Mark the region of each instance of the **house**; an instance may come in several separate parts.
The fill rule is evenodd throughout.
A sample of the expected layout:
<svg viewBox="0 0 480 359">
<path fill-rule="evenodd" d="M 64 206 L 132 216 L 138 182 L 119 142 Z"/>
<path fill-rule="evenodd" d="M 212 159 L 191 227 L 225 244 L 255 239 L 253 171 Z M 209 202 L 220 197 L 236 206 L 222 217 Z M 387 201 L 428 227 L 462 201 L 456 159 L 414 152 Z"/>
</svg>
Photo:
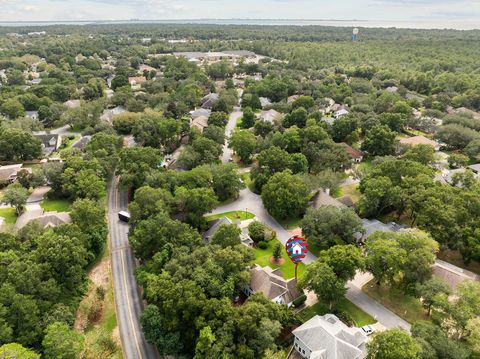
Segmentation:
<svg viewBox="0 0 480 359">
<path fill-rule="evenodd" d="M 149 72 L 153 71 L 157 71 L 157 69 L 151 66 L 145 64 L 141 64 L 139 67 L 139 72 L 143 74 L 145 71 Z"/>
<path fill-rule="evenodd" d="M 273 109 L 271 109 L 267 111 L 262 111 L 261 113 L 257 115 L 257 118 L 269 123 L 274 124 L 280 121 L 283 115 L 279 112 Z"/>
<path fill-rule="evenodd" d="M 421 144 L 428 145 L 432 146 L 437 152 L 440 148 L 440 144 L 439 143 L 424 136 L 414 136 L 412 137 L 399 139 L 400 144 L 406 146 L 415 146 Z"/>
<path fill-rule="evenodd" d="M 56 227 L 63 224 L 70 223 L 71 219 L 69 213 L 65 212 L 47 212 L 40 215 L 29 218 L 27 221 L 18 221 L 16 226 L 19 230 L 29 223 L 33 221 L 37 222 L 44 228 L 51 228 Z"/>
<path fill-rule="evenodd" d="M 90 141 L 92 137 L 87 135 L 82 137 L 71 146 L 74 148 L 76 148 L 82 151 L 84 150 L 86 146 Z"/>
<path fill-rule="evenodd" d="M 302 358 L 311 359 L 361 359 L 365 358 L 367 354 L 365 346 L 367 338 L 366 334 L 359 328 L 353 327 L 349 327 L 333 314 L 327 314 L 323 316 L 315 316 L 297 328 L 292 332 L 294 336 L 294 349 Z"/>
<path fill-rule="evenodd" d="M 195 110 L 190 112 L 190 115 L 191 119 L 194 119 L 198 117 L 203 116 L 209 118 L 211 113 L 211 110 L 207 109 L 199 108 L 200 109 L 195 109 Z"/>
<path fill-rule="evenodd" d="M 120 114 L 126 112 L 126 109 L 122 106 L 116 106 L 116 107 L 112 109 L 104 110 L 103 114 L 101 115 L 100 120 L 110 123 L 112 123 L 112 121 L 115 116 Z"/>
<path fill-rule="evenodd" d="M 472 169 L 470 165 L 468 168 L 460 168 L 451 170 L 447 170 L 442 173 L 436 174 L 434 178 L 434 181 L 440 182 L 440 183 L 453 185 L 454 183 L 455 175 L 459 174 L 457 175 L 463 174 L 468 171 L 472 170 L 474 177 L 480 178 L 480 174 L 473 169 Z M 458 187 L 463 187 L 462 183 L 460 181 L 455 185 Z M 475 167 L 479 165 L 471 165 Z"/>
<path fill-rule="evenodd" d="M 340 144 L 346 151 L 351 157 L 353 161 L 358 163 L 362 161 L 363 157 L 363 153 L 361 151 L 354 148 L 344 142 L 340 143 Z"/>
<path fill-rule="evenodd" d="M 219 99 L 219 95 L 216 93 L 210 93 L 208 94 L 202 98 L 202 103 L 201 107 L 205 109 L 210 109 L 217 103 Z"/>
<path fill-rule="evenodd" d="M 142 76 L 138 76 L 136 77 L 129 77 L 128 80 L 132 88 L 140 88 L 140 86 L 146 82 L 148 82 L 147 81 L 146 77 Z"/>
<path fill-rule="evenodd" d="M 196 127 L 201 133 L 207 126 L 208 128 L 208 118 L 205 116 L 199 116 L 191 121 L 190 126 L 191 127 Z"/>
<path fill-rule="evenodd" d="M 69 100 L 63 103 L 66 107 L 67 107 L 71 109 L 80 107 L 81 103 L 81 101 L 79 100 Z"/>
<path fill-rule="evenodd" d="M 329 191 L 319 190 L 314 196 L 311 201 L 311 203 L 312 207 L 317 209 L 318 208 L 322 206 L 334 206 L 332 207 L 340 208 L 344 206 L 344 204 L 338 200 L 330 196 Z"/>
<path fill-rule="evenodd" d="M 15 182 L 17 178 L 18 172 L 25 169 L 22 168 L 24 164 L 14 164 L 12 165 L 0 166 L 0 182 L 11 183 Z"/>
<path fill-rule="evenodd" d="M 299 95 L 291 95 L 293 96 L 289 96 L 287 99 L 287 103 L 289 104 L 293 103 L 297 98 L 298 100 Z"/>
<path fill-rule="evenodd" d="M 268 107 L 272 105 L 272 103 L 269 98 L 263 97 L 261 97 L 259 98 L 262 109 L 266 109 L 264 108 Z"/>
<path fill-rule="evenodd" d="M 391 93 L 397 93 L 399 89 L 398 87 L 394 86 L 390 86 L 386 88 L 385 91 Z"/>
<path fill-rule="evenodd" d="M 39 119 L 39 115 L 38 111 L 26 111 L 26 116 L 34 120 L 38 120 Z"/>
<path fill-rule="evenodd" d="M 242 222 L 238 221 L 232 221 L 227 217 L 223 217 L 214 221 L 210 227 L 203 235 L 204 240 L 208 242 L 212 239 L 214 235 L 217 231 L 222 225 L 230 225 L 235 224 L 239 226 L 242 230 L 240 234 L 240 239 L 242 244 L 248 247 L 253 247 L 254 241 L 250 237 L 248 233 L 248 225 L 242 226 Z M 243 221 L 246 222 L 248 221 Z"/>
<path fill-rule="evenodd" d="M 470 168 L 476 175 L 480 176 L 480 163 L 476 164 L 474 164 L 467 167 Z"/>
<path fill-rule="evenodd" d="M 339 109 L 339 110 L 335 112 L 334 117 L 335 119 L 339 119 L 338 118 L 349 114 L 349 112 L 346 108 L 343 108 Z"/>
<path fill-rule="evenodd" d="M 302 294 L 297 288 L 297 281 L 293 278 L 288 280 L 284 279 L 281 272 L 278 268 L 274 270 L 268 266 L 263 268 L 260 266 L 255 264 L 251 270 L 251 277 L 250 284 L 244 289 L 244 293 L 249 296 L 255 293 L 262 293 L 276 303 L 286 305 L 290 307 L 293 301 Z"/>
<path fill-rule="evenodd" d="M 49 155 L 55 151 L 60 147 L 61 143 L 61 136 L 57 134 L 34 134 L 35 137 L 39 139 L 42 143 L 42 148 L 43 152 L 45 155 Z"/>
<path fill-rule="evenodd" d="M 322 121 L 324 121 L 331 126 L 332 126 L 336 118 L 332 117 L 322 117 Z"/>
<path fill-rule="evenodd" d="M 369 236 L 378 231 L 385 232 L 398 232 L 404 229 L 409 228 L 405 225 L 400 225 L 394 222 L 391 222 L 386 224 L 375 219 L 372 220 L 363 218 L 362 221 L 364 233 L 355 233 L 354 236 L 357 243 L 363 243 Z"/>
</svg>

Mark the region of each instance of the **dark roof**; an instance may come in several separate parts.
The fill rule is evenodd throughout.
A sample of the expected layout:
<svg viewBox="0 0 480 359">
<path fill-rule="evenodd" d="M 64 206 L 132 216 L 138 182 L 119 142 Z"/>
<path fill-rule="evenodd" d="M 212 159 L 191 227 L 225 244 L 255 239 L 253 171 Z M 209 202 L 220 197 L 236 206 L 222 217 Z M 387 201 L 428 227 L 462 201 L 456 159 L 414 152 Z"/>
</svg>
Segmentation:
<svg viewBox="0 0 480 359">
<path fill-rule="evenodd" d="M 312 199 L 312 205 L 314 208 L 318 208 L 322 206 L 333 206 L 339 208 L 343 206 L 344 206 L 344 204 L 338 200 L 332 197 L 324 191 L 323 190 L 319 190 L 314 196 Z"/>
<path fill-rule="evenodd" d="M 46 147 L 56 147 L 57 144 L 59 139 L 59 135 L 57 134 L 35 134 L 34 136 L 42 141 L 43 145 Z M 51 146 L 50 142 L 53 138 L 55 141 L 55 146 Z"/>
<path fill-rule="evenodd" d="M 346 143 L 343 142 L 339 144 L 345 148 L 346 152 L 354 159 L 355 159 L 363 157 L 363 153 L 360 151 L 352 147 Z"/>
<path fill-rule="evenodd" d="M 90 141 L 91 140 L 91 136 L 84 136 L 74 143 L 72 147 L 75 148 L 82 150 L 83 150 Z"/>
</svg>

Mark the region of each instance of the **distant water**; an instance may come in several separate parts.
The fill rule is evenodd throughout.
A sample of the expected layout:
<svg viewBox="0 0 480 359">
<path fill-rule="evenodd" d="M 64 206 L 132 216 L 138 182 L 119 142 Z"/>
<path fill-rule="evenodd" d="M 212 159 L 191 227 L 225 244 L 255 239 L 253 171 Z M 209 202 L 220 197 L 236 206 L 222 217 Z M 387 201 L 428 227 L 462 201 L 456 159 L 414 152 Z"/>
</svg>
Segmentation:
<svg viewBox="0 0 480 359">
<path fill-rule="evenodd" d="M 356 20 L 310 20 L 288 19 L 177 19 L 170 20 L 122 20 L 60 21 L 16 22 L 0 21 L 0 26 L 37 26 L 60 25 L 77 25 L 100 24 L 207 24 L 230 25 L 287 25 L 306 26 L 315 25 L 326 26 L 349 27 L 402 28 L 433 29 L 454 29 L 463 30 L 480 29 L 480 19 L 473 20 L 455 21 L 447 20 L 443 21 L 437 20 L 407 21 Z"/>
</svg>

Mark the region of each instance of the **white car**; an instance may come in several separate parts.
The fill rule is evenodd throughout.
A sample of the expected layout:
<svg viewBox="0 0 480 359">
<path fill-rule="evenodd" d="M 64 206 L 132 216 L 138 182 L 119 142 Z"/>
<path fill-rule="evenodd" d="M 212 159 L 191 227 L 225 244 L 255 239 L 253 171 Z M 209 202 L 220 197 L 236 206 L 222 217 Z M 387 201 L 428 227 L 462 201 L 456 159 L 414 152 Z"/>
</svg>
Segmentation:
<svg viewBox="0 0 480 359">
<path fill-rule="evenodd" d="M 372 334 L 375 330 L 372 326 L 368 325 L 366 325 L 361 328 L 364 333 L 368 336 Z"/>
</svg>

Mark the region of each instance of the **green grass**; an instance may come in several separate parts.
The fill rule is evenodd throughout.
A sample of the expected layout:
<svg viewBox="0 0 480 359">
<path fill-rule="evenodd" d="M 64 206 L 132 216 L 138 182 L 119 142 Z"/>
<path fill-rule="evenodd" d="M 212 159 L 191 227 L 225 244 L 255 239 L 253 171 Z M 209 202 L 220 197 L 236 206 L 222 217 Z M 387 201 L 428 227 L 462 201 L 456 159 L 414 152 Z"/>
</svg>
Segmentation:
<svg viewBox="0 0 480 359">
<path fill-rule="evenodd" d="M 362 289 L 365 293 L 396 314 L 405 320 L 410 323 L 420 320 L 427 320 L 429 319 L 419 299 L 406 295 L 399 289 L 390 287 L 386 285 L 377 285 L 375 280 L 372 280 L 364 285 Z"/>
<path fill-rule="evenodd" d="M 72 204 L 72 202 L 68 200 L 62 199 L 49 199 L 45 198 L 41 203 L 41 207 L 47 212 L 53 212 L 51 211 L 60 212 L 69 212 Z"/>
<path fill-rule="evenodd" d="M 240 116 L 236 121 L 236 128 L 241 128 L 241 125 L 243 120 L 243 116 Z"/>
<path fill-rule="evenodd" d="M 360 200 L 361 194 L 359 190 L 358 189 L 359 185 L 357 184 L 350 184 L 352 185 L 348 185 L 340 187 L 338 192 L 336 196 L 335 197 L 339 198 L 345 196 L 349 196 L 352 200 L 355 204 L 356 203 Z"/>
<path fill-rule="evenodd" d="M 64 143 L 66 144 L 65 148 L 71 148 L 75 142 L 79 140 L 82 137 L 78 135 L 73 138 L 74 139 L 69 140 L 68 137 L 65 136 L 64 139 L 65 137 L 65 141 Z"/>
<path fill-rule="evenodd" d="M 302 219 L 303 218 L 297 217 L 292 217 L 282 220 L 278 220 L 279 223 L 287 230 L 291 230 L 299 226 Z"/>
<path fill-rule="evenodd" d="M 291 261 L 287 254 L 282 245 L 282 258 L 286 261 L 281 265 L 277 265 L 270 263 L 270 258 L 272 255 L 273 249 L 276 243 L 281 243 L 277 240 L 272 240 L 268 242 L 268 247 L 265 249 L 255 248 L 255 258 L 254 263 L 259 265 L 263 267 L 268 266 L 274 269 L 280 268 L 284 278 L 287 279 L 294 278 L 295 274 L 295 265 Z M 305 264 L 302 263 L 298 265 L 298 277 L 300 278 L 303 274 L 306 268 Z"/>
<path fill-rule="evenodd" d="M 311 306 L 306 308 L 299 313 L 299 316 L 303 323 L 311 318 L 316 315 L 324 315 L 331 312 L 335 310 L 347 313 L 351 317 L 354 322 L 354 326 L 361 327 L 367 325 L 376 323 L 375 319 L 367 313 L 345 298 L 342 298 L 337 304 L 335 308 L 330 309 L 329 306 L 323 303 L 319 302 Z"/>
<path fill-rule="evenodd" d="M 251 191 L 255 193 L 254 182 L 251 178 L 250 172 L 246 172 L 248 173 L 243 173 L 241 176 L 245 184 L 250 190 Z"/>
<path fill-rule="evenodd" d="M 248 212 L 246 210 L 244 211 L 234 211 L 222 213 L 205 217 L 206 221 L 211 221 L 224 217 L 226 217 L 232 220 L 242 220 L 240 221 L 251 219 L 255 217 L 256 216 L 252 213 Z"/>
<path fill-rule="evenodd" d="M 13 208 L 1 208 L 0 211 L 0 217 L 6 218 L 5 219 L 5 223 L 8 224 L 15 224 L 17 218 L 15 213 L 15 209 Z"/>
<path fill-rule="evenodd" d="M 363 161 L 357 165 L 358 171 L 359 169 L 362 173 L 366 174 L 371 170 L 373 169 L 373 165 L 371 161 L 372 160 L 365 160 Z"/>
</svg>

